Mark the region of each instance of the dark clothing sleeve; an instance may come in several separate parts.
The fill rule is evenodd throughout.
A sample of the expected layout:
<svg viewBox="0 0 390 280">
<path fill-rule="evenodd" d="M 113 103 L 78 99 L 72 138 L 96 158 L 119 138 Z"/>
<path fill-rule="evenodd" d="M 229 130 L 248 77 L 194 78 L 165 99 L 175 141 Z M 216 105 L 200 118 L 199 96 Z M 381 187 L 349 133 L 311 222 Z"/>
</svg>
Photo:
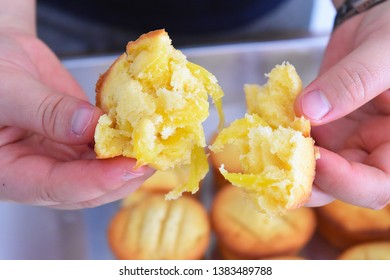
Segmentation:
<svg viewBox="0 0 390 280">
<path fill-rule="evenodd" d="M 238 28 L 248 23 L 265 15 L 286 0 L 183 0 L 138 0 L 136 1 L 128 0 L 40 0 L 38 1 L 46 4 L 94 21 L 105 23 L 123 28 L 130 28 L 141 33 L 156 29 L 163 28 L 167 29 L 170 33 L 183 34 L 181 33 L 202 34 L 217 32 Z"/>
</svg>

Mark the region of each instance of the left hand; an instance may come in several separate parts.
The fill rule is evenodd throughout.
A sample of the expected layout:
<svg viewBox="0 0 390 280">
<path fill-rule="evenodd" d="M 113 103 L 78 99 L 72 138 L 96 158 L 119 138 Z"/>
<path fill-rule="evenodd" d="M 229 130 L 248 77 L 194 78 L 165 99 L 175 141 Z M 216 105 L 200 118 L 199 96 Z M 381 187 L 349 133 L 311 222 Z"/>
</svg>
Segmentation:
<svg viewBox="0 0 390 280">
<path fill-rule="evenodd" d="M 153 172 L 151 168 L 144 166 L 134 171 L 135 159 L 120 157 L 111 159 L 97 160 L 90 144 L 93 142 L 95 128 L 99 117 L 102 113 L 99 109 L 89 103 L 85 94 L 70 74 L 46 45 L 30 33 L 11 28 L 7 29 L 0 26 L 0 194 L 0 201 L 11 201 L 20 203 L 66 209 L 93 207 L 120 199 L 137 189 Z"/>
</svg>

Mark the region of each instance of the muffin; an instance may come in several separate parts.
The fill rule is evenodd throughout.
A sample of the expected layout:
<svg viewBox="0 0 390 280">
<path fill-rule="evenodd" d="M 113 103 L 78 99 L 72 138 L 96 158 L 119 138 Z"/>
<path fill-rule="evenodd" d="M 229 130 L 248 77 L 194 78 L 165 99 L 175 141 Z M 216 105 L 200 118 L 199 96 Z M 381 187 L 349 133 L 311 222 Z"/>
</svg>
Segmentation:
<svg viewBox="0 0 390 280">
<path fill-rule="evenodd" d="M 208 247 L 210 238 L 210 227 L 207 212 L 200 202 L 189 196 L 184 196 L 176 200 L 166 200 L 162 194 L 146 193 L 145 192 L 118 211 L 112 219 L 109 225 L 108 232 L 108 241 L 114 255 L 118 259 L 159 260 L 166 260 L 164 259 L 177 260 L 202 259 Z"/>
<path fill-rule="evenodd" d="M 340 260 L 390 260 L 390 242 L 383 241 L 381 242 L 372 242 L 355 245 L 346 249 L 342 252 L 338 258 Z"/>
<path fill-rule="evenodd" d="M 137 189 L 137 190 L 121 200 L 120 203 L 120 207 L 127 207 L 130 209 L 135 205 L 139 204 L 141 202 L 149 197 L 154 194 L 160 194 L 158 193 L 157 193 L 146 191 L 139 189 Z"/>
<path fill-rule="evenodd" d="M 221 255 L 224 259 L 261 259 L 295 255 L 306 245 L 313 235 L 316 225 L 315 215 L 312 209 L 303 207 L 286 213 L 284 215 L 268 216 L 259 212 L 248 200 L 247 195 L 239 189 L 227 184 L 216 195 L 213 202 L 211 210 L 211 221 Z"/>
<path fill-rule="evenodd" d="M 166 195 L 168 199 L 176 199 L 184 192 L 196 193 L 200 182 L 205 176 L 209 169 L 205 149 L 206 144 L 203 123 L 209 117 L 209 95 L 213 101 L 219 113 L 221 125 L 223 124 L 222 100 L 223 92 L 215 77 L 202 67 L 188 61 L 182 52 L 174 48 L 168 35 L 164 30 L 156 30 L 143 35 L 135 41 L 127 43 L 126 52 L 119 56 L 106 72 L 101 75 L 96 85 L 96 104 L 104 113 L 99 119 L 95 132 L 95 151 L 98 158 L 109 158 L 119 156 L 131 157 L 137 160 L 136 168 L 146 164 L 160 171 L 184 169 L 188 170 L 187 177 L 182 184 L 177 186 Z"/>
<path fill-rule="evenodd" d="M 242 172 L 229 172 L 222 163 L 219 169 L 222 174 L 231 184 L 244 190 L 249 196 L 253 204 L 257 206 L 258 210 L 267 214 L 281 214 L 289 210 L 297 209 L 306 203 L 310 196 L 315 173 L 316 160 L 318 153 L 314 146 L 314 141 L 310 136 L 310 122 L 304 118 L 295 115 L 294 106 L 295 98 L 302 88 L 301 80 L 292 64 L 285 63 L 275 66 L 269 74 L 267 83 L 263 86 L 255 85 L 245 85 L 245 90 L 248 110 L 244 118 L 233 121 L 229 126 L 222 129 L 209 149 L 214 153 L 223 152 L 227 144 L 233 145 L 237 147 L 239 154 L 236 158 L 242 168 Z"/>
<path fill-rule="evenodd" d="M 318 219 L 318 230 L 323 237 L 332 245 L 339 249 L 344 249 L 353 245 L 365 242 L 390 240 L 390 205 L 380 210 L 375 210 L 352 205 L 338 200 L 327 205 L 316 208 L 316 212 Z"/>
</svg>

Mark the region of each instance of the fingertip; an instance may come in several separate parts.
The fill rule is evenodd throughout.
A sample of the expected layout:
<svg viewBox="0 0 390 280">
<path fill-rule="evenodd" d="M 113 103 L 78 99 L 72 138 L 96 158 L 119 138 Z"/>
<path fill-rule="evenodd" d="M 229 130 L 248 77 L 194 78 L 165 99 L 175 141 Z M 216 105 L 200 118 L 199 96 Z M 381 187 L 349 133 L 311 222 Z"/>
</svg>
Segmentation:
<svg viewBox="0 0 390 280">
<path fill-rule="evenodd" d="M 96 163 L 98 163 L 101 168 L 102 176 L 110 182 L 115 181 L 119 183 L 131 180 L 138 177 L 144 177 L 142 176 L 148 177 L 152 175 L 155 171 L 154 169 L 146 165 L 138 167 L 136 167 L 137 159 L 121 156 L 116 157 L 104 159 L 97 159 Z"/>
<path fill-rule="evenodd" d="M 71 133 L 72 133 L 77 137 L 81 137 L 86 134 L 84 133 L 87 131 L 88 127 L 91 127 L 91 123 L 93 118 L 94 112 L 94 108 L 91 106 L 86 106 L 84 105 L 77 109 L 73 114 L 71 121 Z"/>
<path fill-rule="evenodd" d="M 126 169 L 123 175 L 122 174 L 122 179 L 125 181 L 133 180 L 135 178 L 141 177 L 145 180 L 147 179 L 155 173 L 155 170 L 150 167 L 145 165 L 145 166 L 140 167 L 131 169 Z"/>
<path fill-rule="evenodd" d="M 131 194 L 140 188 L 146 180 L 154 174 L 156 170 L 146 165 L 135 169 L 136 164 L 136 160 L 132 158 L 120 157 L 109 159 L 97 161 L 103 161 L 105 166 L 101 176 L 105 177 L 100 179 L 100 183 L 102 183 L 98 189 L 100 193 L 98 196 L 66 206 L 66 207 L 77 208 L 94 207 L 119 200 Z"/>
<path fill-rule="evenodd" d="M 74 141 L 78 143 L 89 143 L 93 141 L 95 131 L 99 118 L 102 114 L 100 109 L 86 102 L 84 102 L 78 106 L 74 112 L 70 121 L 70 137 L 72 138 L 72 142 Z"/>
<path fill-rule="evenodd" d="M 332 106 L 327 97 L 321 90 L 317 89 L 308 89 L 310 90 L 305 90 L 300 94 L 297 97 L 295 101 L 294 106 L 295 111 L 298 116 L 302 116 L 309 120 L 311 124 L 316 125 L 321 124 L 326 117 L 330 113 Z"/>
<path fill-rule="evenodd" d="M 105 196 L 110 193 L 123 192 L 118 189 L 124 189 L 129 192 L 136 189 L 155 172 L 153 169 L 147 166 L 135 170 L 136 160 L 132 158 L 120 157 L 114 157 L 116 158 L 102 159 L 81 160 L 70 162 L 66 162 L 56 165 L 55 169 L 50 168 L 51 172 L 50 177 L 47 181 L 47 187 L 42 189 L 51 192 L 56 192 L 52 195 L 47 195 L 44 197 L 55 197 L 58 204 L 76 204 L 85 201 L 93 201 L 100 197 Z M 66 174 L 73 174 L 69 179 Z M 55 185 L 55 188 L 50 187 Z"/>
</svg>

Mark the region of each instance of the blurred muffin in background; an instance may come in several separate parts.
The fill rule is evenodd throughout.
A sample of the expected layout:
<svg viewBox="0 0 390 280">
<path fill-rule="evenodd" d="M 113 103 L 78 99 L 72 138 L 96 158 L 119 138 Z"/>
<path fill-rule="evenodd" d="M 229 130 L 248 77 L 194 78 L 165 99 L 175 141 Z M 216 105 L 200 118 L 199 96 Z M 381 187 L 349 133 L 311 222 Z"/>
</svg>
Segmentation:
<svg viewBox="0 0 390 280">
<path fill-rule="evenodd" d="M 305 260 L 307 259 L 303 257 L 298 255 L 282 255 L 280 256 L 273 257 L 267 258 L 264 259 L 268 260 Z"/>
<path fill-rule="evenodd" d="M 165 194 L 167 193 L 182 183 L 181 181 L 180 174 L 172 170 L 162 171 L 157 170 L 154 174 L 141 185 L 140 190 L 147 191 L 160 192 Z"/>
<path fill-rule="evenodd" d="M 183 196 L 179 199 L 175 200 L 166 200 L 163 194 L 154 193 L 153 192 L 136 192 L 127 199 L 127 203 L 116 213 L 109 224 L 108 233 L 108 239 L 109 245 L 114 255 L 118 259 L 160 260 L 167 259 L 175 260 L 186 259 L 202 259 L 204 256 L 208 247 L 210 238 L 210 226 L 207 211 L 199 201 L 189 196 Z"/>
<path fill-rule="evenodd" d="M 181 172 L 170 170 L 165 171 L 161 171 L 157 170 L 154 174 L 143 183 L 137 191 L 124 198 L 121 203 L 123 207 L 132 202 L 139 197 L 143 195 L 137 193 L 144 192 L 148 192 L 157 193 L 165 195 L 178 186 L 182 183 L 182 176 Z M 189 195 L 195 198 L 199 198 L 199 193 L 200 195 L 202 180 L 200 183 L 200 191 L 194 194 L 186 192 L 183 193 L 183 195 Z"/>
<path fill-rule="evenodd" d="M 216 238 L 221 256 L 225 259 L 265 259 L 289 256 L 291 258 L 299 253 L 302 248 L 306 245 L 313 235 L 316 225 L 316 221 L 314 211 L 309 208 L 300 208 L 283 215 L 268 216 L 258 212 L 253 204 L 249 203 L 243 192 L 239 189 L 228 184 L 217 193 L 212 205 L 211 214 L 211 219 L 212 227 L 215 232 Z"/>
<path fill-rule="evenodd" d="M 339 249 L 343 249 L 364 242 L 390 240 L 390 205 L 380 210 L 373 210 L 352 205 L 339 201 L 335 201 L 327 205 L 316 208 L 316 212 L 318 220 L 318 230 L 323 237 L 332 245 Z"/>
<path fill-rule="evenodd" d="M 381 242 L 371 242 L 358 244 L 348 248 L 343 251 L 338 258 L 340 260 L 390 260 L 390 242 L 383 241 Z"/>
</svg>

